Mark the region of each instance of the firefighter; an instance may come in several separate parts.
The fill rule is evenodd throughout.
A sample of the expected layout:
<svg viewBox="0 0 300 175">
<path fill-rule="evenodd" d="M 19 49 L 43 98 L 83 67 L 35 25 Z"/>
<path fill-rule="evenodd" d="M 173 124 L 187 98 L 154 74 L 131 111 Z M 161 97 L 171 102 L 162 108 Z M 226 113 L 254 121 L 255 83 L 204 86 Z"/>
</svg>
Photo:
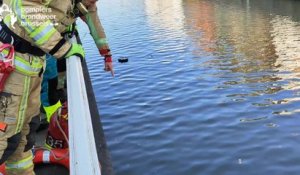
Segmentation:
<svg viewBox="0 0 300 175">
<path fill-rule="evenodd" d="M 112 75 L 114 74 L 111 55 L 106 38 L 106 37 L 97 14 L 96 0 L 82 0 L 82 2 L 73 0 L 4 0 L 2 5 L 7 5 L 11 8 L 12 13 L 4 13 L 0 28 L 0 45 L 9 43 L 13 44 L 15 51 L 14 62 L 15 70 L 9 76 L 5 83 L 4 89 L 0 94 L 0 164 L 5 162 L 6 166 L 6 171 L 8 175 L 34 175 L 32 159 L 33 157 L 31 149 L 34 141 L 32 134 L 39 121 L 38 113 L 39 115 L 41 83 L 45 54 L 46 52 L 58 59 L 67 58 L 74 55 L 84 58 L 85 54 L 81 45 L 69 43 L 61 34 L 80 16 L 88 25 L 92 36 L 101 54 L 104 58 L 104 67 L 105 71 L 110 71 Z M 3 54 L 7 54 L 4 49 Z M 12 22 L 17 19 L 16 23 Z"/>
<path fill-rule="evenodd" d="M 62 106 L 63 103 L 67 100 L 66 87 L 66 59 L 60 59 L 58 60 L 52 56 L 48 54 L 46 54 L 46 65 L 47 65 L 43 75 L 42 87 L 41 94 L 41 102 L 42 104 L 41 109 L 41 113 L 44 113 L 46 116 L 46 118 L 42 117 L 42 118 L 39 130 L 44 128 L 47 127 L 51 117 L 55 111 Z M 67 30 L 64 34 L 71 38 L 71 37 L 75 36 L 78 37 L 78 33 L 76 23 L 75 23 L 70 26 L 69 26 Z"/>
</svg>

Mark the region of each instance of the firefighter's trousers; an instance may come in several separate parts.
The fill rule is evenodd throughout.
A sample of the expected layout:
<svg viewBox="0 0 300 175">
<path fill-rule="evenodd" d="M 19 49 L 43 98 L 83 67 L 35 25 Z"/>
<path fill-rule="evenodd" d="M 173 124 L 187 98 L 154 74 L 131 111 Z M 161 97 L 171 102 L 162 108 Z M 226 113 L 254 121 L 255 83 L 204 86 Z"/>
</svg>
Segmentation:
<svg viewBox="0 0 300 175">
<path fill-rule="evenodd" d="M 41 83 L 42 78 L 41 75 L 43 61 L 43 57 L 34 57 L 27 54 L 16 53 L 16 56 L 21 63 L 16 63 L 17 70 L 14 71 L 6 81 L 4 91 L 0 93 L 0 122 L 5 125 L 7 125 L 6 129 L 0 131 L 0 164 L 5 162 L 7 175 L 34 175 L 33 166 L 33 162 L 32 147 L 34 143 L 33 135 L 39 122 L 39 115 Z"/>
</svg>

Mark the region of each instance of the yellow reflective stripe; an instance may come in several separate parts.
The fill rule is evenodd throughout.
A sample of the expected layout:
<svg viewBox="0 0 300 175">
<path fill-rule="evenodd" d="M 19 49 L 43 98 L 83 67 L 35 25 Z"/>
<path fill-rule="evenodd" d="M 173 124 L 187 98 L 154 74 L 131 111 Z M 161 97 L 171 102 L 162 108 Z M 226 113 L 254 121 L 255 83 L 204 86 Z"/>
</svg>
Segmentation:
<svg viewBox="0 0 300 175">
<path fill-rule="evenodd" d="M 40 67 L 36 67 L 38 68 L 30 66 L 30 64 L 28 64 L 25 62 L 24 61 L 22 58 L 16 58 L 14 62 L 17 70 L 29 75 L 35 75 L 39 74 L 42 68 L 42 66 Z"/>
<path fill-rule="evenodd" d="M 43 65 L 38 57 L 33 57 L 34 60 L 31 65 L 29 62 L 18 56 L 15 56 L 14 63 L 17 71 L 21 72 L 22 73 L 29 76 L 34 76 L 39 74 L 43 66 Z M 8 51 L 6 50 L 1 51 L 5 54 L 8 54 Z M 39 61 L 36 61 L 37 60 Z"/>
<path fill-rule="evenodd" d="M 73 31 L 72 30 L 72 25 L 69 25 L 66 30 L 69 32 Z"/>
<path fill-rule="evenodd" d="M 49 32 L 51 28 L 52 30 L 53 26 L 50 21 L 48 21 L 46 22 L 34 30 L 30 35 L 30 37 L 34 39 L 36 41 L 37 41 Z"/>
<path fill-rule="evenodd" d="M 23 64 L 17 60 L 15 60 L 16 70 L 24 74 L 29 76 L 33 76 L 38 75 L 40 71 L 32 72 L 34 71 L 29 71 L 27 70 L 31 67 L 29 67 L 24 64 Z M 39 70 L 41 70 L 40 68 Z"/>
<path fill-rule="evenodd" d="M 24 121 L 25 115 L 27 107 L 28 97 L 29 97 L 30 83 L 31 78 L 29 76 L 25 76 L 23 89 L 23 93 L 18 112 L 18 121 L 16 129 L 16 130 L 15 134 L 16 133 L 22 132 L 21 131 Z"/>
<path fill-rule="evenodd" d="M 31 23 L 26 17 L 26 15 L 24 13 L 24 9 L 22 7 L 22 0 L 13 0 L 12 3 L 12 7 L 14 11 L 16 14 L 17 18 L 20 23 L 25 29 L 28 33 L 30 33 L 34 31 L 33 27 L 30 25 Z"/>
<path fill-rule="evenodd" d="M 51 118 L 51 117 L 62 105 L 60 101 L 59 100 L 56 104 L 49 106 L 44 106 L 44 109 L 46 113 L 47 121 L 50 122 Z"/>
<path fill-rule="evenodd" d="M 8 26 L 12 25 L 11 24 L 11 15 L 9 14 L 10 15 L 6 15 L 4 19 L 4 23 Z"/>
<path fill-rule="evenodd" d="M 18 56 L 15 56 L 15 60 L 19 60 L 18 61 L 23 63 L 21 64 L 27 64 L 25 65 L 31 68 L 27 70 L 29 71 L 36 72 L 38 72 L 43 66 L 43 65 L 41 61 L 41 58 L 37 57 L 30 57 L 34 60 L 30 63 L 31 62 L 27 61 L 24 59 Z"/>
<path fill-rule="evenodd" d="M 49 21 L 48 21 L 41 25 L 37 27 L 34 27 L 29 19 L 26 18 L 26 13 L 25 15 L 24 10 L 22 7 L 22 0 L 13 0 L 13 8 L 16 13 L 17 18 L 20 23 L 30 35 L 31 38 L 35 41 L 37 45 L 41 45 L 45 43 L 46 41 L 50 39 L 50 38 L 56 31 L 56 30 L 53 26 L 53 24 Z"/>
<path fill-rule="evenodd" d="M 32 159 L 33 161 L 33 157 L 32 155 L 20 161 L 14 162 L 6 162 L 6 169 L 27 169 L 34 165 Z"/>
<path fill-rule="evenodd" d="M 45 143 L 44 146 L 47 148 L 45 149 L 51 150 L 52 148 L 49 144 Z"/>
<path fill-rule="evenodd" d="M 101 45 L 100 46 L 108 44 L 107 39 L 105 38 L 97 38 L 99 39 L 95 39 L 97 40 L 95 41 L 97 45 Z"/>
<path fill-rule="evenodd" d="M 43 44 L 50 39 L 52 35 L 56 32 L 56 30 L 52 25 L 51 27 L 53 28 L 49 28 L 49 31 L 47 31 L 49 33 L 46 33 L 43 37 L 36 41 L 37 46 L 38 45 L 42 45 Z M 48 30 L 48 28 L 46 29 Z"/>
</svg>

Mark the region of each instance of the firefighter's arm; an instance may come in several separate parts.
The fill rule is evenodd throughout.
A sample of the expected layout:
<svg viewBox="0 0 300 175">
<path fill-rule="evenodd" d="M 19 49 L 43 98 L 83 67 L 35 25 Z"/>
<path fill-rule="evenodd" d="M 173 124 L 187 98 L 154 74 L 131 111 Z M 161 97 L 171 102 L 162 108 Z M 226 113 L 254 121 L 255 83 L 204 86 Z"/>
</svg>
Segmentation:
<svg viewBox="0 0 300 175">
<path fill-rule="evenodd" d="M 95 4 L 93 5 L 92 5 L 87 8 L 88 12 L 82 17 L 83 21 L 85 21 L 89 28 L 91 34 L 96 44 L 100 54 L 104 57 L 105 65 L 104 70 L 106 71 L 110 71 L 113 77 L 114 75 L 114 73 L 112 61 L 112 56 L 109 47 L 104 30 L 101 23 L 97 13 L 97 8 Z"/>
<path fill-rule="evenodd" d="M 15 9 L 15 13 L 19 23 L 26 31 L 32 40 L 31 42 L 38 47 L 47 53 L 52 55 L 57 58 L 61 58 L 65 56 L 71 48 L 71 44 L 64 39 L 61 35 L 56 29 L 52 21 L 54 20 L 55 16 L 52 16 L 50 12 L 46 13 L 48 8 L 39 0 L 31 1 L 26 1 L 16 0 L 12 2 L 13 9 Z M 46 9 L 43 11 L 36 11 L 30 9 Z"/>
</svg>

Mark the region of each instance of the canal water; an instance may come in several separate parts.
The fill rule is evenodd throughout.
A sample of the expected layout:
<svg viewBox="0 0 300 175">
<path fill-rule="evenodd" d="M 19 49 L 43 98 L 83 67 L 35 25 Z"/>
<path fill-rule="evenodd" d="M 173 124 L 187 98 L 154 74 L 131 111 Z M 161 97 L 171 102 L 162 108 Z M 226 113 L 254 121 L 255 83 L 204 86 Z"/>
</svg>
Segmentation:
<svg viewBox="0 0 300 175">
<path fill-rule="evenodd" d="M 87 58 L 103 126 L 116 175 L 285 175 L 300 175 L 300 22 L 300 1 L 292 0 L 101 0 L 99 10 L 113 54 L 116 74 L 114 78 L 103 71 L 103 64 L 85 26 L 80 25 L 81 35 L 87 54 Z M 118 63 L 117 59 L 124 57 L 130 60 L 126 63 Z"/>
</svg>

